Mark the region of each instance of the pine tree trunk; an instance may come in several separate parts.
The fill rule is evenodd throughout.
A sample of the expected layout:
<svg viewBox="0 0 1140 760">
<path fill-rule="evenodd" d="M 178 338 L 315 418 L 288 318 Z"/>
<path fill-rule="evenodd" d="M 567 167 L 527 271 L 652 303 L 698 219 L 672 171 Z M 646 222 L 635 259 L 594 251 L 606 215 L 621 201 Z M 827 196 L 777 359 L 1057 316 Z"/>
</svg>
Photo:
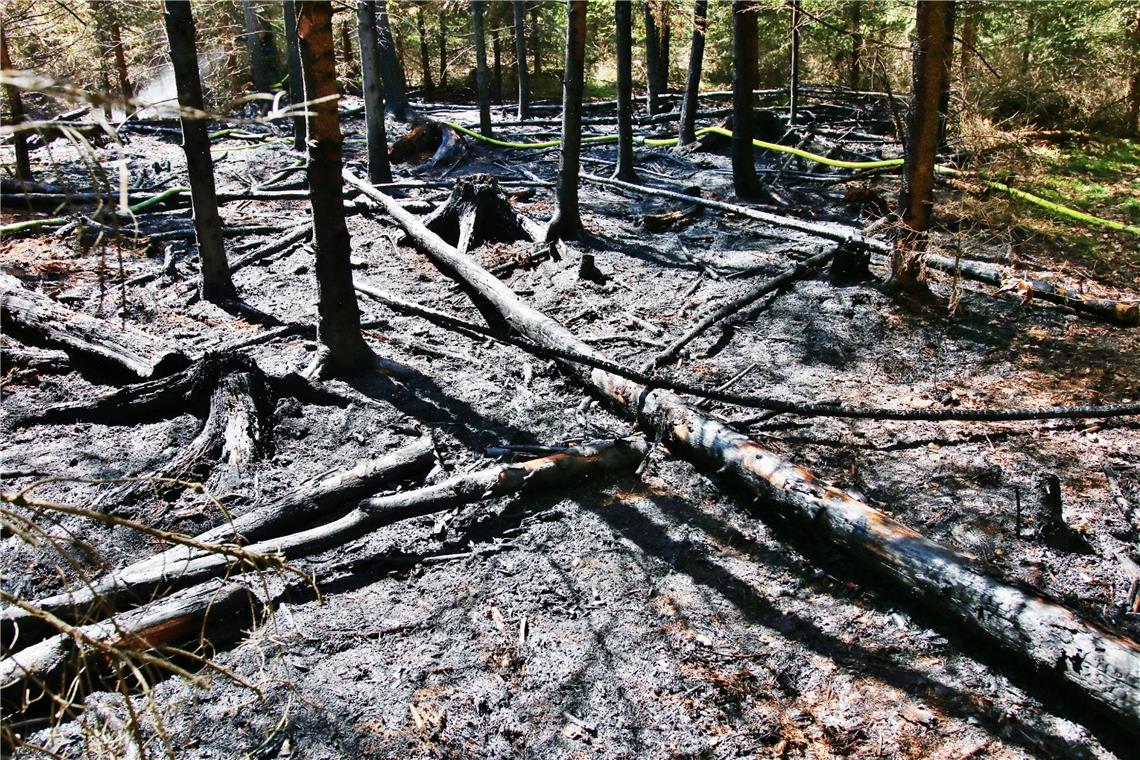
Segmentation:
<svg viewBox="0 0 1140 760">
<path fill-rule="evenodd" d="M 493 60 L 492 93 L 493 98 L 496 104 L 502 105 L 502 51 L 501 40 L 499 31 L 495 29 L 492 34 L 493 50 Z"/>
<path fill-rule="evenodd" d="M 434 85 L 432 80 L 430 54 L 425 17 L 424 16 L 423 4 L 416 4 L 416 13 L 417 30 L 419 35 L 421 67 L 421 83 L 424 93 L 424 99 L 430 98 L 434 90 Z"/>
<path fill-rule="evenodd" d="M 540 24 L 539 7 L 538 3 L 532 3 L 530 11 L 531 15 L 531 32 L 530 36 L 533 60 L 533 71 L 536 76 L 540 74 L 541 70 Z"/>
<path fill-rule="evenodd" d="M 632 2 L 617 2 L 615 6 L 617 85 L 617 105 L 619 140 L 618 147 L 618 159 L 615 177 L 624 181 L 637 182 L 637 177 L 634 168 L 633 135 L 632 119 L 633 115 L 632 88 Z"/>
<path fill-rule="evenodd" d="M 707 21 L 707 0 L 695 0 L 693 12 L 693 28 L 689 62 L 684 99 L 682 106 L 679 134 L 680 144 L 685 145 L 696 141 L 695 126 L 698 103 L 699 88 L 702 71 Z"/>
<path fill-rule="evenodd" d="M 962 27 L 959 75 L 960 85 L 964 95 L 972 79 L 974 57 L 977 44 L 980 9 L 976 1 L 964 0 L 961 10 L 962 20 Z"/>
<path fill-rule="evenodd" d="M 658 37 L 658 57 L 657 62 L 658 92 L 663 95 L 669 93 L 670 53 L 671 27 L 669 13 L 669 0 L 658 0 L 658 13 L 657 17 Z"/>
<path fill-rule="evenodd" d="M 851 2 L 847 4 L 849 25 L 849 30 L 851 34 L 851 47 L 848 60 L 848 86 L 855 91 L 861 87 L 861 60 L 863 44 L 863 39 L 861 33 L 861 2 Z"/>
<path fill-rule="evenodd" d="M 27 134 L 22 131 L 16 131 L 13 136 L 16 160 L 16 179 L 23 181 L 29 181 L 33 178 L 30 166 L 30 156 L 27 144 Z M 5 84 L 4 89 L 9 108 L 12 126 L 20 125 L 25 119 L 22 98 L 19 88 L 11 84 Z M 13 66 L 8 47 L 6 29 L 0 24 L 0 66 L 5 70 L 12 70 Z"/>
<path fill-rule="evenodd" d="M 799 0 L 789 0 L 791 13 L 790 72 L 789 97 L 789 125 L 795 125 L 798 114 L 799 82 L 800 56 L 800 38 L 799 34 L 800 16 L 800 7 Z"/>
<path fill-rule="evenodd" d="M 122 39 L 120 23 L 116 15 L 112 13 L 109 20 L 109 40 L 114 57 L 121 95 L 125 101 L 130 101 L 134 96 L 133 87 L 129 77 L 129 73 Z"/>
<path fill-rule="evenodd" d="M 260 14 L 257 0 L 242 0 L 242 7 L 246 42 L 249 53 L 252 77 L 255 90 L 262 93 L 270 92 L 279 78 L 276 63 L 276 50 L 272 34 L 272 28 Z"/>
<path fill-rule="evenodd" d="M 304 101 L 304 87 L 297 32 L 297 10 L 295 0 L 283 0 L 284 27 L 286 39 L 286 48 L 288 71 L 288 87 L 290 103 L 296 110 L 292 118 L 293 150 L 303 153 L 306 149 L 306 119 L 299 107 Z"/>
<path fill-rule="evenodd" d="M 484 136 L 492 136 L 489 89 L 486 56 L 485 31 L 484 26 L 485 0 L 471 0 L 472 27 L 473 33 L 476 64 L 476 85 L 479 111 L 480 131 Z"/>
<path fill-rule="evenodd" d="M 409 117 L 409 108 L 401 62 L 397 52 L 389 20 L 386 0 L 377 0 L 376 14 L 378 23 L 378 41 L 380 48 L 381 75 L 384 89 L 384 96 L 387 108 L 397 120 L 406 121 Z"/>
<path fill-rule="evenodd" d="M 563 120 L 556 209 L 547 231 L 547 241 L 576 239 L 582 231 L 578 200 L 580 160 L 582 104 L 584 85 L 584 70 L 587 4 L 586 0 L 567 0 L 567 23 L 563 97 Z"/>
<path fill-rule="evenodd" d="M 933 202 L 934 168 L 944 117 L 941 110 L 951 60 L 947 55 L 951 51 L 954 3 L 919 0 L 917 7 L 917 25 L 913 51 L 912 90 L 913 98 L 908 118 L 908 135 L 899 204 L 905 231 L 896 245 L 892 259 L 892 285 L 905 293 L 925 293 L 926 286 L 922 279 L 922 261 L 929 229 Z"/>
<path fill-rule="evenodd" d="M 753 109 L 756 62 L 758 58 L 758 33 L 755 0 L 733 0 L 733 136 L 731 140 L 731 154 L 734 188 L 738 198 L 755 198 L 760 192 L 759 182 L 755 168 L 753 146 Z"/>
<path fill-rule="evenodd" d="M 529 97 L 530 99 L 528 68 L 526 49 L 525 8 L 523 0 L 513 0 L 514 36 L 518 85 L 518 106 L 517 119 L 522 120 L 529 118 Z"/>
<path fill-rule="evenodd" d="M 1134 61 L 1134 72 L 1130 80 L 1129 95 L 1129 111 L 1127 127 L 1127 133 L 1134 136 L 1140 135 L 1140 54 Z M 1140 51 L 1140 10 L 1138 10 L 1133 22 L 1132 30 L 1134 50 Z"/>
<path fill-rule="evenodd" d="M 351 38 L 351 22 L 346 19 L 340 24 L 340 44 L 342 53 L 341 58 L 347 78 L 351 78 L 355 75 L 354 59 Z"/>
<path fill-rule="evenodd" d="M 236 297 L 224 247 L 221 221 L 217 203 L 212 160 L 206 120 L 189 116 L 188 111 L 202 111 L 204 107 L 196 47 L 195 26 L 189 3 L 168 1 L 164 3 L 164 18 L 181 115 L 181 123 L 193 212 L 193 218 L 200 261 L 200 295 L 205 300 L 218 304 Z"/>
<path fill-rule="evenodd" d="M 365 106 L 369 181 L 374 184 L 391 182 L 392 178 L 389 160 L 385 126 L 385 112 L 382 83 L 380 73 L 380 59 L 375 2 L 371 0 L 357 0 L 357 17 L 361 64 L 362 92 Z"/>
<path fill-rule="evenodd" d="M 359 310 L 353 286 L 350 262 L 350 240 L 345 220 L 342 179 L 342 138 L 338 114 L 338 91 L 333 45 L 331 1 L 325 0 L 297 0 L 299 45 L 306 99 L 310 102 L 307 119 L 308 151 L 307 173 L 314 231 L 315 267 L 318 291 L 318 336 L 322 346 L 318 362 L 333 372 L 353 372 L 373 366 L 374 359 L 361 334 Z"/>
<path fill-rule="evenodd" d="M 650 115 L 658 114 L 660 110 L 658 64 L 659 55 L 658 50 L 659 36 L 657 28 L 656 14 L 653 0 L 643 0 L 645 35 L 646 80 L 647 86 L 647 109 Z"/>
<path fill-rule="evenodd" d="M 438 37 L 439 59 L 439 83 L 440 87 L 446 87 L 448 66 L 447 65 L 447 11 L 446 6 L 439 8 L 439 26 Z"/>
</svg>

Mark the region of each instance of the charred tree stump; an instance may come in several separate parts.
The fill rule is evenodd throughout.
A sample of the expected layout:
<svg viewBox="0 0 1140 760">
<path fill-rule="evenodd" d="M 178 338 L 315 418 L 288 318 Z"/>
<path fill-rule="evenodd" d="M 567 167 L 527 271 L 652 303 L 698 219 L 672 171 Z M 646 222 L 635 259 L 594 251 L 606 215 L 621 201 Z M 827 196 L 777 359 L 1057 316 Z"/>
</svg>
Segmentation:
<svg viewBox="0 0 1140 760">
<path fill-rule="evenodd" d="M 0 661 L 3 713 L 6 721 L 35 714 L 49 714 L 79 703 L 86 694 L 100 688 L 115 688 L 111 684 L 123 675 L 118 668 L 128 663 L 136 663 L 139 668 L 158 676 L 139 655 L 152 653 L 160 658 L 172 647 L 198 649 L 201 641 L 216 646 L 239 637 L 241 632 L 259 623 L 261 604 L 244 584 L 211 580 L 138 609 L 102 622 L 60 632 Z"/>
<path fill-rule="evenodd" d="M 511 242 L 532 239 L 519 216 L 512 206 L 494 178 L 488 175 L 461 178 L 457 181 L 447 202 L 423 220 L 423 224 L 464 254 L 488 241 Z"/>
<path fill-rule="evenodd" d="M 27 344 L 63 349 L 79 365 L 86 365 L 113 378 L 131 377 L 144 380 L 179 370 L 190 363 L 186 356 L 160 339 L 130 327 L 118 329 L 107 321 L 68 309 L 47 296 L 28 290 L 14 277 L 0 274 L 0 313 L 4 330 Z"/>
<path fill-rule="evenodd" d="M 649 431 L 654 431 L 671 451 L 738 484 L 781 517 L 801 525 L 908 594 L 927 604 L 935 613 L 965 627 L 1030 665 L 1040 676 L 1060 682 L 1134 732 L 1140 732 L 1140 645 L 1126 637 L 1085 619 L 1068 608 L 1040 594 L 1006 583 L 975 568 L 970 559 L 926 538 L 849 493 L 820 481 L 812 474 L 687 403 L 671 392 L 650 388 L 599 369 L 579 371 L 568 365 L 577 377 Z M 538 345 L 601 359 L 605 358 L 557 322 L 520 299 L 503 283 L 421 226 L 393 213 L 416 247 L 449 276 L 461 278 L 516 331 Z M 390 197 L 384 206 L 399 207 Z"/>
</svg>

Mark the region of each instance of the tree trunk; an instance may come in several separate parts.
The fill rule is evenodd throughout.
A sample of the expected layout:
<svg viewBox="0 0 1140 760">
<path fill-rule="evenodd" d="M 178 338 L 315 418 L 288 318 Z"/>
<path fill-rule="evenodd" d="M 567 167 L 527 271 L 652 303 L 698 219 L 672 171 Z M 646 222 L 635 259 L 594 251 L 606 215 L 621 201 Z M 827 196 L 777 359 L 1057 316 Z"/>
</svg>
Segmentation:
<svg viewBox="0 0 1140 760">
<path fill-rule="evenodd" d="M 0 274 L 0 319 L 4 332 L 30 345 L 43 345 L 64 350 L 75 361 L 87 362 L 98 372 L 117 378 L 123 376 L 144 380 L 181 369 L 189 363 L 186 356 L 160 339 L 130 327 L 118 328 L 104 320 L 71 310 L 46 296 L 26 289 L 16 278 Z"/>
<path fill-rule="evenodd" d="M 760 187 L 754 163 L 753 140 L 753 91 L 756 85 L 754 77 L 758 51 L 757 11 L 754 0 L 732 0 L 733 32 L 733 135 L 731 139 L 731 156 L 734 188 L 738 197 L 746 199 L 754 198 L 760 195 Z"/>
<path fill-rule="evenodd" d="M 293 150 L 303 153 L 306 149 L 306 120 L 301 105 L 304 101 L 304 88 L 297 32 L 297 12 L 295 0 L 283 0 L 284 30 L 285 30 L 290 102 L 294 109 L 294 114 L 292 118 Z"/>
<path fill-rule="evenodd" d="M 657 21 L 659 42 L 658 47 L 658 60 L 657 64 L 658 90 L 661 95 L 667 94 L 669 90 L 671 29 L 669 0 L 658 0 L 658 14 Z"/>
<path fill-rule="evenodd" d="M 617 2 L 615 6 L 616 48 L 617 108 L 619 138 L 617 167 L 614 177 L 629 182 L 637 182 L 637 177 L 634 167 L 633 134 L 632 69 L 632 2 Z"/>
<path fill-rule="evenodd" d="M 134 96 L 133 87 L 129 77 L 129 73 L 125 53 L 125 49 L 122 39 L 120 23 L 116 14 L 112 12 L 109 19 L 109 40 L 114 58 L 121 94 L 125 103 L 131 100 Z"/>
<path fill-rule="evenodd" d="M 851 557 L 853 564 L 874 572 L 896 588 L 918 599 L 953 625 L 962 625 L 1033 667 L 1039 677 L 1059 682 L 1082 695 L 1083 699 L 1124 722 L 1130 731 L 1140 730 L 1140 645 L 1042 596 L 980 572 L 968 558 L 922 536 L 857 497 L 817 479 L 813 474 L 712 418 L 668 391 L 651 389 L 603 370 L 570 370 L 647 431 L 653 431 L 668 449 L 752 493 L 758 506 L 771 510 L 778 519 L 792 521 Z M 602 360 L 603 356 L 551 318 L 530 306 L 471 258 L 462 256 L 426 230 L 389 197 L 382 201 L 416 246 L 449 276 L 464 279 L 467 288 L 480 294 L 517 333 L 540 345 Z"/>
<path fill-rule="evenodd" d="M 346 78 L 351 78 L 355 75 L 354 59 L 352 47 L 351 21 L 345 19 L 340 26 L 340 39 L 343 65 L 346 73 Z"/>
<path fill-rule="evenodd" d="M 358 32 L 361 55 L 362 92 L 365 106 L 369 179 L 373 184 L 392 182 L 385 126 L 385 111 L 380 68 L 380 54 L 377 30 L 376 9 L 374 0 L 358 0 L 357 7 Z"/>
<path fill-rule="evenodd" d="M 917 29 L 913 47 L 912 102 L 908 118 L 908 135 L 899 204 L 904 228 L 892 258 L 892 286 L 903 292 L 918 294 L 928 291 L 922 277 L 922 262 L 932 212 L 935 162 L 944 116 L 941 111 L 950 62 L 947 56 L 951 43 L 954 3 L 919 0 L 917 7 Z"/>
<path fill-rule="evenodd" d="M 500 33 L 498 29 L 494 29 L 492 34 L 493 50 L 493 58 L 492 95 L 496 104 L 502 105 L 502 50 Z"/>
<path fill-rule="evenodd" d="M 31 181 L 32 177 L 26 132 L 17 130 L 12 137 L 15 147 L 16 165 L 15 177 L 20 181 Z M 8 102 L 12 125 L 17 126 L 25 120 L 22 98 L 19 88 L 11 84 L 5 84 L 4 89 L 6 98 Z M 10 57 L 5 28 L 0 24 L 0 66 L 5 70 L 10 70 L 14 68 Z"/>
<path fill-rule="evenodd" d="M 800 51 L 800 5 L 799 0 L 789 0 L 791 13 L 790 72 L 789 95 L 789 125 L 794 127 L 798 114 Z"/>
<path fill-rule="evenodd" d="M 851 35 L 851 47 L 848 59 L 848 86 L 855 91 L 861 88 L 861 63 L 862 51 L 864 42 L 861 33 L 861 2 L 850 2 L 847 4 L 849 27 Z"/>
<path fill-rule="evenodd" d="M 432 95 L 434 88 L 431 71 L 430 50 L 428 40 L 426 23 L 424 13 L 424 5 L 420 2 L 416 7 L 416 18 L 420 52 L 421 66 L 421 84 L 424 94 L 424 100 L 429 99 Z"/>
<path fill-rule="evenodd" d="M 1134 71 L 1130 80 L 1129 95 L 1129 110 L 1127 128 L 1127 133 L 1136 136 L 1140 135 L 1140 51 L 1140 35 L 1140 10 L 1138 10 L 1134 19 L 1132 29 L 1134 57 Z"/>
<path fill-rule="evenodd" d="M 658 114 L 660 110 L 660 97 L 658 68 L 659 62 L 658 46 L 660 41 L 657 26 L 657 11 L 654 0 L 643 0 L 645 34 L 647 94 L 647 108 L 650 115 Z"/>
<path fill-rule="evenodd" d="M 338 92 L 333 46 L 331 1 L 326 0 L 298 0 L 298 34 L 306 99 L 310 102 L 307 120 L 308 148 L 307 174 L 314 228 L 315 268 L 318 291 L 318 335 L 322 348 L 310 371 L 355 372 L 373 366 L 374 358 L 361 333 L 359 310 L 353 287 L 350 260 L 350 240 L 345 220 L 342 179 L 342 138 L 338 115 Z"/>
<path fill-rule="evenodd" d="M 472 29 L 474 38 L 474 44 L 476 68 L 476 84 L 479 113 L 480 131 L 482 135 L 489 137 L 493 135 L 491 123 L 489 89 L 486 56 L 486 50 L 484 24 L 485 0 L 471 0 Z"/>
<path fill-rule="evenodd" d="M 272 91 L 273 86 L 279 79 L 276 62 L 276 50 L 272 34 L 272 28 L 264 17 L 259 12 L 259 3 L 255 0 L 242 0 L 242 7 L 246 42 L 249 53 L 252 77 L 255 90 L 260 93 L 267 93 Z"/>
<path fill-rule="evenodd" d="M 539 2 L 533 2 L 530 9 L 531 17 L 531 32 L 530 36 L 533 60 L 533 71 L 536 76 L 540 74 L 541 70 L 541 42 L 539 6 Z"/>
<path fill-rule="evenodd" d="M 692 37 L 684 100 L 682 105 L 679 132 L 679 141 L 682 146 L 696 141 L 695 124 L 697 115 L 699 88 L 702 71 L 707 21 L 707 0 L 695 0 L 693 12 L 693 23 Z"/>
<path fill-rule="evenodd" d="M 582 231 L 578 200 L 580 160 L 582 104 L 584 85 L 584 68 L 587 4 L 586 0 L 567 0 L 567 24 L 563 98 L 563 122 L 557 193 L 557 206 L 547 231 L 547 241 L 576 239 Z"/>
<path fill-rule="evenodd" d="M 960 54 L 959 79 L 964 98 L 972 79 L 974 59 L 978 40 L 978 23 L 980 19 L 981 9 L 977 0 L 963 0 L 961 8 L 962 24 L 962 44 Z"/>
<path fill-rule="evenodd" d="M 380 50 L 381 74 L 383 83 L 386 106 L 397 120 L 406 121 L 409 117 L 409 108 L 401 62 L 398 56 L 389 20 L 386 0 L 376 0 L 377 4 L 376 12 L 378 24 L 378 41 Z"/>
<path fill-rule="evenodd" d="M 200 293 L 202 298 L 213 303 L 221 303 L 234 299 L 236 295 L 226 256 L 215 187 L 213 166 L 206 119 L 193 117 L 193 112 L 202 113 L 204 106 L 197 56 L 195 27 L 190 3 L 168 1 L 163 3 L 165 24 L 181 113 L 180 117 L 193 212 L 193 218 L 200 261 Z"/>
<path fill-rule="evenodd" d="M 446 87 L 448 66 L 447 61 L 447 7 L 443 6 L 439 8 L 439 16 L 438 20 L 439 24 L 438 36 L 439 58 L 439 81 L 440 87 Z"/>
<path fill-rule="evenodd" d="M 523 0 L 513 0 L 514 38 L 518 84 L 518 104 L 517 117 L 520 121 L 529 118 L 529 83 L 528 66 L 526 50 L 525 5 Z"/>
</svg>

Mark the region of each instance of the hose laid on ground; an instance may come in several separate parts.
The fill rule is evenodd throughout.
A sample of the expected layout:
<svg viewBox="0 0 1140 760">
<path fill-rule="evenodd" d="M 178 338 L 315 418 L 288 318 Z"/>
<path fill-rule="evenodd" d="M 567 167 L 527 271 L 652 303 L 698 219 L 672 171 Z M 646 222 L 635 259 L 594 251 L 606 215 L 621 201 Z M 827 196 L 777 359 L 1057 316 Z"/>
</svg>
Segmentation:
<svg viewBox="0 0 1140 760">
<path fill-rule="evenodd" d="M 1052 213 L 1078 221 L 1140 236 L 1140 227 L 1109 219 L 1100 218 L 999 182 L 978 178 L 985 186 L 1038 206 Z M 869 161 L 848 161 L 827 157 L 797 148 L 753 139 L 753 145 L 762 149 L 789 154 L 817 163 L 837 168 L 861 170 L 904 166 L 904 159 L 900 158 Z M 510 149 L 531 149 L 557 147 L 561 140 L 526 143 L 501 140 L 485 136 L 455 123 L 444 120 L 439 122 L 457 131 L 487 143 Z M 680 138 L 650 138 L 634 136 L 635 143 L 653 147 L 666 147 L 676 145 Z M 617 134 L 582 138 L 583 144 L 595 144 L 616 142 L 620 139 Z M 712 126 L 697 130 L 695 135 L 715 134 L 732 138 L 732 131 L 722 127 Z M 961 171 L 946 166 L 935 165 L 936 173 L 957 177 L 964 176 Z"/>
<path fill-rule="evenodd" d="M 190 193 L 190 188 L 181 186 L 177 186 L 164 190 L 129 207 L 124 211 L 115 211 L 116 215 L 123 219 L 129 219 L 134 215 L 152 206 L 184 193 Z M 68 217 L 51 217 L 24 221 L 0 226 L 0 234 L 10 234 L 34 229 L 60 227 L 72 220 Z"/>
</svg>

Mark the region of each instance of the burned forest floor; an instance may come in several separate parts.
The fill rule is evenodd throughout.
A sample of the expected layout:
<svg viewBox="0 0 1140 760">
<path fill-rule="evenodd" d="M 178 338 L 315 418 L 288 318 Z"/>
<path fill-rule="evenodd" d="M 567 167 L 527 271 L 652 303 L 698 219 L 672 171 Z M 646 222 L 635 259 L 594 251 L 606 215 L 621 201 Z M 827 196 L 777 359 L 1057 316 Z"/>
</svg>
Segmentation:
<svg viewBox="0 0 1140 760">
<path fill-rule="evenodd" d="M 400 522 L 294 563 L 314 576 L 319 592 L 295 575 L 266 573 L 254 588 L 274 609 L 231 642 L 215 644 L 196 684 L 178 676 L 155 678 L 147 691 L 125 675 L 122 690 L 96 689 L 59 725 L 27 721 L 20 757 L 646 757 L 1125 757 L 1135 749 L 1119 728 L 817 540 L 810 530 L 777 520 L 765 506 L 650 443 L 639 473 L 487 501 Z M 1135 417 L 995 423 L 877 421 L 758 414 L 758 410 L 707 402 L 709 412 L 1000 578 L 1035 589 L 1134 639 L 1139 637 L 1140 420 Z M 842 279 L 818 270 L 757 302 L 747 318 L 699 336 L 667 370 L 675 378 L 793 400 L 907 408 L 1035 407 L 1140 400 L 1140 333 L 931 270 L 931 302 L 905 303 L 883 291 L 888 262 L 875 255 L 867 276 Z M 558 446 L 637 433 L 548 360 L 498 342 L 458 334 L 360 297 L 367 340 L 378 354 L 415 372 L 320 381 L 303 392 L 271 394 L 258 449 L 250 458 L 198 457 L 181 473 L 204 488 L 148 486 L 115 512 L 164 531 L 196 535 L 261 501 L 430 435 L 436 466 L 402 485 L 408 489 Z M 805 233 L 583 181 L 580 206 L 588 236 L 551 260 L 532 242 L 487 242 L 470 253 L 519 295 L 617 362 L 638 368 L 717 306 L 831 244 Z M 317 349 L 314 333 L 266 327 L 197 299 L 193 239 L 160 233 L 189 228 L 189 209 L 138 213 L 138 231 L 42 230 L 0 242 L 0 270 L 70 309 L 149 333 L 194 359 L 210 351 L 246 354 L 271 381 L 303 370 Z M 21 421 L 52 405 L 97 397 L 124 383 L 62 358 L 60 364 L 5 362 L 3 380 L 2 486 L 7 493 L 51 477 L 34 495 L 57 503 L 106 506 L 107 481 L 158 472 L 193 444 L 203 425 L 200 410 L 178 408 L 129 423 Z M 45 541 L 5 526 L 1 548 L 4 594 L 33 601 L 153 554 L 163 542 L 123 526 L 39 511 Z M 1126 300 L 1140 295 L 1140 264 L 1125 235 L 1104 238 L 1112 266 L 1055 250 L 1047 236 L 1020 236 L 961 216 L 943 221 L 931 244 L 942 254 L 1011 268 L 1101 297 Z M 446 200 L 455 178 L 493 174 L 518 211 L 537 223 L 551 217 L 558 150 L 507 150 L 464 138 L 442 161 L 396 165 L 393 194 L 421 213 Z M 382 212 L 348 200 L 355 280 L 480 324 L 480 314 Z M 860 226 L 880 218 L 897 192 L 897 175 L 882 174 L 840 184 L 845 173 L 757 151 L 770 213 Z M 57 142 L 33 154 L 44 181 L 90 191 L 89 164 L 105 166 L 110 182 L 153 192 L 184 182 L 184 162 L 176 133 L 124 129 L 122 146 L 81 148 Z M 233 275 L 244 302 L 286 325 L 316 323 L 313 255 L 304 236 Z M 727 146 L 711 143 L 702 149 L 636 148 L 636 165 L 643 184 L 734 202 Z M 214 152 L 219 192 L 305 189 L 290 144 L 221 137 Z M 257 229 L 228 237 L 231 260 L 275 241 L 309 219 L 306 199 L 224 203 L 224 224 Z M 820 123 L 786 140 L 813 151 L 863 159 L 899 156 L 899 145 L 871 131 Z M 1068 544 L 1045 541 L 1045 482 L 1059 480 Z M 347 166 L 365 177 L 362 117 L 344 120 Z M 582 171 L 610 177 L 617 147 L 586 145 Z M 467 106 L 424 106 L 420 115 L 471 125 L 478 115 Z M 508 140 L 549 138 L 559 127 L 499 127 Z M 579 278 L 581 252 L 593 253 L 601 278 Z M 962 209 L 958 188 L 941 185 L 936 203 Z M 4 223 L 35 217 L 5 201 Z M 6 329 L 2 347 L 16 355 L 26 347 Z M 390 142 L 408 127 L 389 120 Z"/>
</svg>

